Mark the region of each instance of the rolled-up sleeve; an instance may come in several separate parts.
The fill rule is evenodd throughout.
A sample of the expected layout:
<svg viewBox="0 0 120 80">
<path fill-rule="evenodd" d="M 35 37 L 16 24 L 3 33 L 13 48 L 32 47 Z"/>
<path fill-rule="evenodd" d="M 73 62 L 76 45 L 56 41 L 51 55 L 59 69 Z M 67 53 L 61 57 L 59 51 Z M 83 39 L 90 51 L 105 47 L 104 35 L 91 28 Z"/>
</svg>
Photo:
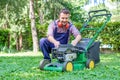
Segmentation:
<svg viewBox="0 0 120 80">
<path fill-rule="evenodd" d="M 73 35 L 75 37 L 78 35 L 80 35 L 80 33 L 78 29 L 73 25 L 72 25 L 70 29 L 70 31 Z"/>
<path fill-rule="evenodd" d="M 51 22 L 48 27 L 47 32 L 47 36 L 53 36 L 53 32 L 55 25 L 54 27 L 54 22 Z"/>
</svg>

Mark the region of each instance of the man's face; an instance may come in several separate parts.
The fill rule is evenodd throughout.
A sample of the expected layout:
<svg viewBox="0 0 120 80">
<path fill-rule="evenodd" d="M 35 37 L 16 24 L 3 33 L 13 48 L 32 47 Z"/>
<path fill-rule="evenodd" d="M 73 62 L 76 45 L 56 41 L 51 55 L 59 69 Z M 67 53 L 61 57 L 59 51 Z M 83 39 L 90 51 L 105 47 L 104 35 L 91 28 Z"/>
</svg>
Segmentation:
<svg viewBox="0 0 120 80">
<path fill-rule="evenodd" d="M 59 19 L 62 24 L 65 25 L 68 23 L 69 18 L 69 14 L 60 13 Z"/>
</svg>

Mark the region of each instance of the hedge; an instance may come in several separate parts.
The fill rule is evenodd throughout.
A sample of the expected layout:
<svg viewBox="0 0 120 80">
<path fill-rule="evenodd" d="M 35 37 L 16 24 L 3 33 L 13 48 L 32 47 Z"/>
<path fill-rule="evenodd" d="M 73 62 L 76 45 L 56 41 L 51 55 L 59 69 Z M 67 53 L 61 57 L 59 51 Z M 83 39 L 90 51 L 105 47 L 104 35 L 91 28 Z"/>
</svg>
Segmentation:
<svg viewBox="0 0 120 80">
<path fill-rule="evenodd" d="M 9 45 L 8 40 L 9 34 L 9 30 L 5 29 L 0 29 L 0 51 Z"/>
<path fill-rule="evenodd" d="M 109 22 L 105 27 L 101 33 L 99 35 L 97 39 L 98 40 L 100 40 L 103 46 L 104 45 L 110 45 L 112 49 L 118 51 L 116 50 L 120 50 L 120 22 Z M 28 29 L 22 34 L 23 36 L 23 49 L 30 49 L 28 50 L 32 49 L 32 42 L 31 29 L 29 26 Z M 46 35 L 48 24 L 41 25 L 37 24 L 36 26 L 38 35 L 38 39 L 41 39 L 42 37 L 46 37 Z M 0 33 L 0 45 L 4 45 L 2 46 L 8 45 L 7 40 L 9 35 L 9 31 L 7 30 L 2 30 L 1 28 Z M 81 23 L 74 23 L 75 26 L 80 30 L 82 25 Z M 99 23 L 95 24 L 91 24 L 98 27 L 101 27 L 101 23 L 97 24 Z M 86 34 L 81 34 L 83 37 L 83 35 L 87 35 L 89 33 L 84 33 Z"/>
<path fill-rule="evenodd" d="M 111 22 L 107 23 L 107 24 L 103 30 L 99 35 L 97 39 L 98 41 L 99 39 L 102 43 L 102 45 L 110 45 L 113 51 L 114 50 L 120 50 L 120 22 Z M 94 23 L 96 24 L 91 24 L 92 26 L 97 27 L 101 27 L 102 23 Z M 77 24 L 79 23 L 75 24 L 78 28 L 78 29 L 81 28 L 81 24 Z M 80 34 L 82 35 L 86 35 L 89 33 L 84 33 L 86 34 Z"/>
</svg>

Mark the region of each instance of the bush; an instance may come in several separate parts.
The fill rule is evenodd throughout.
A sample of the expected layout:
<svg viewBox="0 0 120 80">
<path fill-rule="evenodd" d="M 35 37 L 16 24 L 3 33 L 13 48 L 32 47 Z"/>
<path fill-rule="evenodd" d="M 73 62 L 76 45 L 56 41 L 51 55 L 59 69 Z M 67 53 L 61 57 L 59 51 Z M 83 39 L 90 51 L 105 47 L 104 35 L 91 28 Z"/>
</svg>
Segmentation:
<svg viewBox="0 0 120 80">
<path fill-rule="evenodd" d="M 116 50 L 120 50 L 120 34 L 119 36 L 120 32 L 120 22 L 109 22 L 105 27 L 101 33 L 99 35 L 97 39 L 98 40 L 100 40 L 104 46 L 104 44 L 106 44 L 112 46 L 112 49 L 118 51 Z M 31 50 L 32 48 L 32 41 L 31 28 L 29 27 L 27 27 L 26 32 L 23 33 L 23 49 L 26 49 Z M 8 45 L 8 42 L 9 30 L 2 30 L 1 28 L 0 33 L 0 50 L 4 47 Z M 39 39 L 43 37 L 46 37 L 46 35 L 48 24 L 42 24 L 44 25 L 37 24 L 36 26 L 37 30 L 38 38 Z M 82 23 L 74 23 L 75 26 L 80 30 L 82 26 Z M 101 27 L 101 24 L 103 23 L 91 23 L 91 25 L 99 27 Z M 82 32 L 82 36 L 87 35 L 88 35 L 88 33 L 84 33 L 84 35 Z M 69 37 L 72 38 L 69 40 L 73 39 L 73 37 Z"/>
<path fill-rule="evenodd" d="M 103 31 L 100 35 L 100 36 L 102 40 L 103 44 L 110 44 L 112 46 L 113 50 L 119 50 L 120 48 L 120 34 L 119 36 L 120 32 L 120 22 L 112 22 L 108 23 Z"/>
<path fill-rule="evenodd" d="M 8 42 L 9 30 L 5 29 L 0 29 L 0 51 L 6 50 L 7 46 L 8 46 Z"/>
<path fill-rule="evenodd" d="M 103 30 L 99 35 L 97 39 L 98 41 L 99 39 L 102 43 L 102 45 L 110 45 L 112 49 L 113 50 L 117 51 L 120 50 L 120 34 L 119 36 L 120 32 L 120 22 L 111 22 L 107 23 L 107 24 Z M 102 27 L 100 26 L 104 23 L 91 23 L 89 24 L 95 27 L 99 27 L 97 28 Z M 88 35 L 93 36 L 91 35 L 87 32 L 86 33 L 82 33 L 82 36 L 86 37 Z M 74 25 L 78 27 L 79 30 L 81 27 L 81 23 L 77 23 Z"/>
</svg>

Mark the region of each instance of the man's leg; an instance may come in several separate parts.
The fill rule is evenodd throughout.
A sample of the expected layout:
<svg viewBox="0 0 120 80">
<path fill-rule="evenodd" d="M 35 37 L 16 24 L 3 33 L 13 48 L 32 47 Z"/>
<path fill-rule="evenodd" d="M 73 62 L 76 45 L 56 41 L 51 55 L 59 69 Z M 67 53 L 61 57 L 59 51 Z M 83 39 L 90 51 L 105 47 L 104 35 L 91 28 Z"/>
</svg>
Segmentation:
<svg viewBox="0 0 120 80">
<path fill-rule="evenodd" d="M 55 46 L 50 42 L 49 42 L 47 38 L 42 38 L 41 40 L 40 38 L 39 46 L 40 44 L 40 48 L 44 56 L 44 59 L 48 59 L 51 60 L 49 53 L 50 54 L 51 53 L 51 49 Z"/>
</svg>

